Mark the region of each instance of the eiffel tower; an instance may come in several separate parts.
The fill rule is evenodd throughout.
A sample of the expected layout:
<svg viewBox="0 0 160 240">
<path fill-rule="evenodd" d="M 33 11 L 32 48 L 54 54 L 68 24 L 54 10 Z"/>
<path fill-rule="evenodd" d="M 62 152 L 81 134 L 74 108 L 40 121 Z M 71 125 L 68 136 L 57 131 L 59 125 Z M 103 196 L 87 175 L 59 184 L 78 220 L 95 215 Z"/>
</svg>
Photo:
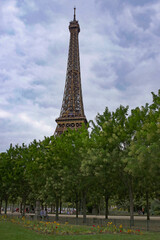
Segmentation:
<svg viewBox="0 0 160 240">
<path fill-rule="evenodd" d="M 76 8 L 74 8 L 74 14 L 73 21 L 71 21 L 69 25 L 70 37 L 69 51 L 68 58 L 68 62 L 67 69 L 65 86 L 62 105 L 60 115 L 60 117 L 56 119 L 57 125 L 55 132 L 55 135 L 60 135 L 69 128 L 73 129 L 77 129 L 81 127 L 83 123 L 87 124 L 86 116 L 85 118 L 84 112 L 82 95 L 81 82 L 80 68 L 79 49 L 78 35 L 80 31 L 80 27 L 78 22 L 76 19 Z"/>
</svg>

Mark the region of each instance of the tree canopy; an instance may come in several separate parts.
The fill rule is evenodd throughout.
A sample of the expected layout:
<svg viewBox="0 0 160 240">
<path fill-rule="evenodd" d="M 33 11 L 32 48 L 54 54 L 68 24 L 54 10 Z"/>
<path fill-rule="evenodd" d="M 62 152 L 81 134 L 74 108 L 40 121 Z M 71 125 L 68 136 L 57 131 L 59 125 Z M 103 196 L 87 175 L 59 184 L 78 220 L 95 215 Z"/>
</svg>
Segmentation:
<svg viewBox="0 0 160 240">
<path fill-rule="evenodd" d="M 103 200 L 105 203 L 105 217 L 108 218 L 108 203 L 109 199 L 116 199 L 122 201 L 128 198 L 130 202 L 130 208 L 131 220 L 133 216 L 134 201 L 136 197 L 144 197 L 146 201 L 147 214 L 149 220 L 149 210 L 150 198 L 160 197 L 160 132 L 160 89 L 157 95 L 152 92 L 153 102 L 144 106 L 133 108 L 129 114 L 129 107 L 121 106 L 111 113 L 106 106 L 104 113 L 97 115 L 95 121 L 90 121 L 90 131 L 85 125 L 76 131 L 69 129 L 63 134 L 57 137 L 53 136 L 44 138 L 44 140 L 40 141 L 35 140 L 27 146 L 25 144 L 12 146 L 4 153 L 0 153 L 0 205 L 4 200 L 6 204 L 6 212 L 8 201 L 14 202 L 19 201 L 23 204 L 23 209 L 22 214 L 25 214 L 25 204 L 30 203 L 34 204 L 37 199 L 44 205 L 56 204 L 56 216 L 58 220 L 58 208 L 60 201 L 75 203 L 76 213 L 77 218 L 81 205 L 83 210 L 83 216 L 85 222 L 87 204 L 94 208 Z"/>
</svg>

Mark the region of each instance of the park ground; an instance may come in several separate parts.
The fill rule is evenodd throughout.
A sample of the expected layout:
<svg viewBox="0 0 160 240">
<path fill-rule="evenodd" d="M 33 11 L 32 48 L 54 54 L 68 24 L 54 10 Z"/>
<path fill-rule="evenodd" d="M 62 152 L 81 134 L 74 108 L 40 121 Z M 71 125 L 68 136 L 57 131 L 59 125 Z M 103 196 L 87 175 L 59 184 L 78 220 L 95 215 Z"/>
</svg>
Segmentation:
<svg viewBox="0 0 160 240">
<path fill-rule="evenodd" d="M 63 236 L 56 234 L 58 235 L 48 235 L 42 234 L 32 230 L 28 229 L 23 226 L 10 222 L 0 221 L 0 240 L 160 240 L 160 233 L 156 232 L 155 233 L 151 232 L 142 232 L 142 235 L 128 234 L 118 233 L 114 234 L 95 234 L 81 235 L 81 232 L 77 235 L 63 235 Z M 82 228 L 82 226 L 79 227 Z"/>
</svg>

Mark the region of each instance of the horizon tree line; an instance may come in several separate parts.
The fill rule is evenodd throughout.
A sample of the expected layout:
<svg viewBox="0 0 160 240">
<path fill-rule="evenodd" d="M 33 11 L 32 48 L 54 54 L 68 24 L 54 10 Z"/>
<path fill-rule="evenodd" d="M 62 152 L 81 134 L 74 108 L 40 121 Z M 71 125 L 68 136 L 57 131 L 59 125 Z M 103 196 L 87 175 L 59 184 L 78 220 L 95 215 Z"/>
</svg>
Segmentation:
<svg viewBox="0 0 160 240">
<path fill-rule="evenodd" d="M 73 202 L 76 209 L 76 217 L 78 218 L 79 211 L 82 207 L 83 217 L 83 221 L 86 222 L 87 207 L 98 208 L 103 201 L 105 212 L 105 218 L 108 218 L 109 210 L 109 201 L 113 201 L 117 204 L 122 202 L 129 201 L 130 220 L 134 221 L 134 202 L 138 199 L 144 198 L 147 212 L 147 219 L 149 219 L 150 200 L 155 198 L 160 199 L 160 89 L 157 95 L 152 93 L 153 100 L 151 104 L 147 104 L 141 107 L 137 107 L 129 112 L 129 107 L 120 106 L 116 110 L 112 112 L 106 107 L 103 114 L 97 114 L 95 121 L 90 121 L 87 127 L 84 124 L 78 131 L 69 129 L 60 136 L 45 137 L 42 141 L 33 140 L 28 146 L 24 144 L 12 146 L 5 152 L 0 154 L 0 212 L 3 200 L 5 204 L 5 213 L 7 213 L 7 206 L 8 202 L 17 203 L 15 202 L 20 201 L 22 205 L 22 215 L 25 214 L 26 203 L 33 206 L 38 199 L 42 205 L 49 206 L 55 205 L 56 213 L 56 218 L 58 221 L 58 209 L 62 202 Z"/>
</svg>

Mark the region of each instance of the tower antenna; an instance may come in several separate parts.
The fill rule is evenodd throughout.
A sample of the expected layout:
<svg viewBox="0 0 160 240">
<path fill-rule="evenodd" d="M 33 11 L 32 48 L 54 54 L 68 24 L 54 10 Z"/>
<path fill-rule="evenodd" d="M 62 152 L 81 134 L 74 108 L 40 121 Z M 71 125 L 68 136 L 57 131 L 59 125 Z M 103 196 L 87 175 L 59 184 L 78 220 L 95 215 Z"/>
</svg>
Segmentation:
<svg viewBox="0 0 160 240">
<path fill-rule="evenodd" d="M 74 7 L 74 19 L 72 20 L 76 21 L 76 7 Z"/>
</svg>

